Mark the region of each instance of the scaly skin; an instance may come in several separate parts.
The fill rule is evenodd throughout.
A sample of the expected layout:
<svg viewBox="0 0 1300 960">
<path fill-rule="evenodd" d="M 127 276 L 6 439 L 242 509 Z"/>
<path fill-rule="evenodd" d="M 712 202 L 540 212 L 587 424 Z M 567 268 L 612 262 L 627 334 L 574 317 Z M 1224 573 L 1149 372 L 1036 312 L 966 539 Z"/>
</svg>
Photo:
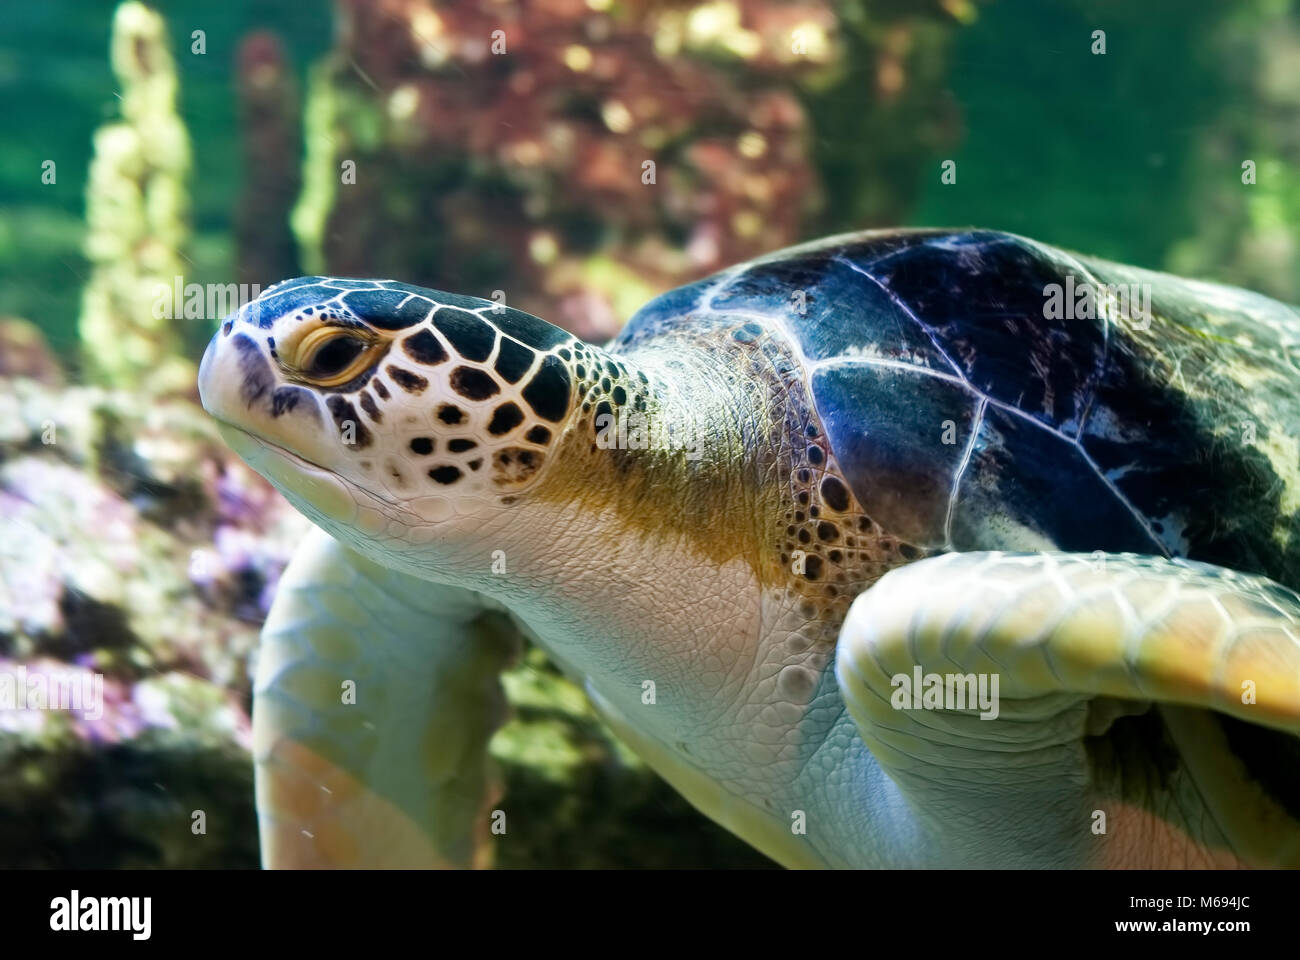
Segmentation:
<svg viewBox="0 0 1300 960">
<path fill-rule="evenodd" d="M 1256 786 L 1209 710 L 1294 736 L 1300 723 L 1300 596 L 1268 580 L 1207 565 L 1131 555 L 1101 555 L 972 553 L 941 556 L 892 572 L 856 602 L 841 640 L 836 668 L 845 701 L 874 757 L 909 796 L 926 798 L 923 817 L 953 864 L 1137 867 L 1300 866 L 1300 826 L 1277 801 Z M 999 716 L 988 719 L 966 712 L 900 711 L 892 706 L 890 677 L 918 667 L 925 673 L 996 674 L 1001 680 Z M 1165 761 L 1138 742 L 1142 725 L 1119 737 L 1103 737 L 1118 716 L 1140 716 L 1157 711 L 1168 732 Z M 1083 829 L 1096 810 L 1107 816 L 1104 834 Z"/>
</svg>

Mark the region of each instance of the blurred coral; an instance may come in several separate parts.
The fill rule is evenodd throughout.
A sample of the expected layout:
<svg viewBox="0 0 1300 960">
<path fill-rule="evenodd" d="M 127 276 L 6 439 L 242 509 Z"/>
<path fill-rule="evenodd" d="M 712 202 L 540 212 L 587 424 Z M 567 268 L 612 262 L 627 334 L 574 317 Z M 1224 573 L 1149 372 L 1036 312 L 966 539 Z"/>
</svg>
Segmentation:
<svg viewBox="0 0 1300 960">
<path fill-rule="evenodd" d="M 61 373 L 30 379 L 21 355 L 10 354 L 13 325 L 0 326 L 0 563 L 0 675 L 99 677 L 103 709 L 0 711 L 0 853 L 6 866 L 256 866 L 257 854 L 251 783 L 249 702 L 251 660 L 271 590 L 308 523 L 224 447 L 210 419 L 185 398 L 145 399 L 137 392 L 82 385 L 60 388 Z M 190 828 L 195 809 L 209 814 L 207 835 L 196 836 Z M 23 326 L 26 356 L 36 356 L 45 346 Z"/>
<path fill-rule="evenodd" d="M 142 4 L 131 0 L 118 6 L 113 21 L 110 60 L 119 85 L 122 121 L 102 126 L 96 133 L 86 192 L 87 237 L 84 250 L 93 270 L 83 293 L 80 334 L 87 367 L 100 382 L 161 392 L 188 391 L 193 385 L 194 367 L 181 357 L 181 336 L 169 311 L 158 310 L 160 287 L 170 290 L 182 270 L 182 248 L 188 237 L 189 198 L 186 185 L 191 163 L 189 135 L 176 110 L 177 76 L 162 17 Z"/>
<path fill-rule="evenodd" d="M 58 362 L 36 325 L 16 317 L 0 317 L 0 377 L 23 377 L 53 386 L 62 385 L 63 374 Z"/>
<path fill-rule="evenodd" d="M 806 116 L 791 84 L 826 73 L 835 61 L 835 15 L 823 0 L 780 4 L 589 3 L 569 0 L 523 3 L 340 0 L 341 27 L 337 48 L 313 75 L 307 115 L 307 189 L 295 219 L 312 268 L 347 275 L 386 275 L 490 298 L 498 289 L 510 303 L 598 339 L 612 335 L 635 307 L 655 293 L 796 240 L 821 199 Z M 355 184 L 342 171 L 347 160 L 355 163 Z"/>
</svg>

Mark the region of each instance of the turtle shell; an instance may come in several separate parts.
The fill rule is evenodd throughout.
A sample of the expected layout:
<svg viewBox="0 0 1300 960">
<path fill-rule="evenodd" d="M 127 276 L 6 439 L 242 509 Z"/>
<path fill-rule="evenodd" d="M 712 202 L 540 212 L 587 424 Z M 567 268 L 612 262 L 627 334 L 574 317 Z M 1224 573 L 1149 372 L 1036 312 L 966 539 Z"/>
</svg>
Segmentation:
<svg viewBox="0 0 1300 960">
<path fill-rule="evenodd" d="M 1264 575 L 1297 589 L 1300 579 L 1300 312 L 1257 294 L 1081 257 L 1013 235 L 983 231 L 889 231 L 842 236 L 782 251 L 668 293 L 645 305 L 614 344 L 625 350 L 684 326 L 699 330 L 740 317 L 775 328 L 798 355 L 833 450 L 860 503 L 885 529 L 931 550 L 1038 549 L 1125 551 L 1187 557 Z"/>
</svg>

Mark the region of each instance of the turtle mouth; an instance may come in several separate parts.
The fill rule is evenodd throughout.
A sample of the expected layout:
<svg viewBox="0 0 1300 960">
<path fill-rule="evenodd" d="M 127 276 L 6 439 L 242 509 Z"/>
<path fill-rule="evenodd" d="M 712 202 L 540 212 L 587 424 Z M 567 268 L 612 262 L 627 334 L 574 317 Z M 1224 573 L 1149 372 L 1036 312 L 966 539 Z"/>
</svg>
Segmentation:
<svg viewBox="0 0 1300 960">
<path fill-rule="evenodd" d="M 242 454 L 241 447 L 248 448 L 250 440 L 258 448 L 282 457 L 290 463 L 302 469 L 333 474 L 331 470 L 284 447 L 271 442 L 241 427 L 223 420 L 217 420 L 218 429 L 229 446 Z"/>
<path fill-rule="evenodd" d="M 397 517 L 407 512 L 405 505 L 362 487 L 335 471 L 234 424 L 217 418 L 218 429 L 228 446 L 251 467 L 292 500 L 292 494 L 305 492 L 298 487 L 304 482 L 319 489 L 317 478 L 323 477 L 342 485 L 354 502 L 360 497 L 390 517 Z M 268 467 L 265 459 L 267 455 L 290 469 L 290 474 Z"/>
</svg>

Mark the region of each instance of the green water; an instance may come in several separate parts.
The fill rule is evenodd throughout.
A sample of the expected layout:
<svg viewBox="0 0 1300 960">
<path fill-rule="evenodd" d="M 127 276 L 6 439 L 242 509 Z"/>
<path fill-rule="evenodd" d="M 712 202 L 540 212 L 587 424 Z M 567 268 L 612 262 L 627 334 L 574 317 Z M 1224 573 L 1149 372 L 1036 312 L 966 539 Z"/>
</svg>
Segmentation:
<svg viewBox="0 0 1300 960">
<path fill-rule="evenodd" d="M 943 108 L 953 111 L 958 131 L 950 148 L 936 151 L 908 180 L 911 224 L 1005 228 L 1074 249 L 1155 268 L 1169 268 L 1177 244 L 1188 245 L 1236 178 L 1240 159 L 1265 145 L 1284 160 L 1295 160 L 1295 144 L 1277 140 L 1277 103 L 1260 102 L 1253 77 L 1257 41 L 1233 44 L 1234 26 L 1242 36 L 1279 21 L 1296 30 L 1296 11 L 1282 0 L 1225 4 L 1217 0 L 1157 0 L 1078 3 L 1067 0 L 998 0 L 981 6 L 974 25 L 954 28 Z M 0 22 L 0 143 L 0 312 L 40 322 L 59 351 L 68 355 L 75 341 L 75 315 L 87 265 L 81 253 L 83 194 L 93 129 L 116 112 L 115 88 L 106 57 L 112 4 L 100 0 L 59 0 L 53 3 L 9 4 Z M 231 0 L 221 3 L 168 0 L 156 4 L 168 21 L 181 76 L 182 110 L 194 144 L 192 280 L 225 282 L 232 271 L 231 218 L 240 178 L 233 68 L 236 41 L 250 29 L 271 28 L 285 40 L 299 74 L 330 45 L 333 26 L 328 0 Z M 860 105 L 841 89 L 838 103 L 813 104 L 813 114 L 826 122 L 815 134 L 836 163 L 823 166 L 827 205 L 809 231 L 862 227 L 861 175 L 852 159 L 871 147 L 849 121 Z M 1294 289 L 1295 278 L 1259 278 L 1193 246 L 1192 263 L 1209 278 L 1245 283 L 1284 297 Z M 1263 216 L 1281 220 L 1294 237 L 1300 186 L 1285 164 L 1271 186 Z M 190 34 L 195 28 L 207 31 L 207 54 L 190 53 Z M 1107 54 L 1089 51 L 1093 29 L 1106 30 Z M 41 184 L 41 163 L 56 160 L 57 184 Z M 955 160 L 957 183 L 940 183 L 940 163 Z M 1217 156 L 1223 169 L 1206 169 L 1206 155 Z"/>
<path fill-rule="evenodd" d="M 925 225 L 976 225 L 1010 230 L 1045 241 L 1142 266 L 1161 268 L 1168 247 L 1191 230 L 1189 159 L 1203 118 L 1219 114 L 1229 93 L 1216 84 L 1217 75 L 1196 55 L 1214 4 L 1165 0 L 1090 5 L 1099 12 L 1089 15 L 1070 4 L 1014 0 L 987 7 L 977 27 L 959 34 L 949 82 L 964 117 L 966 140 L 951 154 L 957 165 L 957 184 L 941 185 L 937 166 L 913 218 Z M 1106 29 L 1106 55 L 1090 52 L 1092 30 Z"/>
</svg>

